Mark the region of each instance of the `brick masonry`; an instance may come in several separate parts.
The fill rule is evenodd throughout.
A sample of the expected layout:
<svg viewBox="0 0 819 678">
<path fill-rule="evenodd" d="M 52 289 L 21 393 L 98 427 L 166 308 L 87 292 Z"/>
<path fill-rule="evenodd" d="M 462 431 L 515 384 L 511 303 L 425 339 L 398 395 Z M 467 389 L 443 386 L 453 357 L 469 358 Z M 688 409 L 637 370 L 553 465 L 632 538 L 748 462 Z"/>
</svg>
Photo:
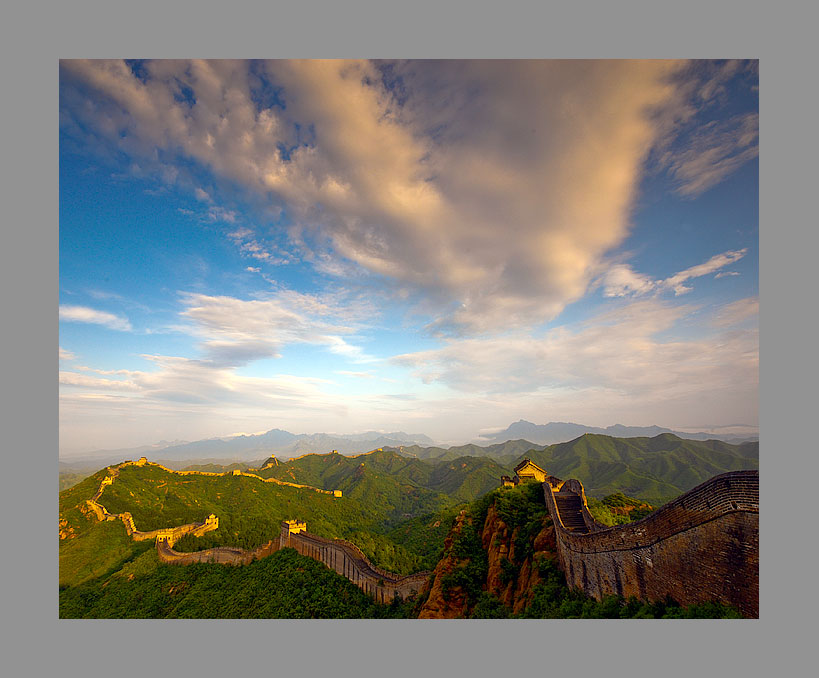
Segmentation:
<svg viewBox="0 0 819 678">
<path fill-rule="evenodd" d="M 739 471 L 719 475 L 696 487 L 639 521 L 623 526 L 607 527 L 595 522 L 588 512 L 581 482 L 574 480 L 561 484 L 561 492 L 572 491 L 581 495 L 583 519 L 589 530 L 588 534 L 574 533 L 563 525 L 554 498 L 554 489 L 549 482 L 543 483 L 546 503 L 555 524 L 560 563 L 570 586 L 580 588 L 597 599 L 608 594 L 632 595 L 641 600 L 660 600 L 669 595 L 683 605 L 715 600 L 736 606 L 746 617 L 759 617 L 759 471 Z"/>
</svg>

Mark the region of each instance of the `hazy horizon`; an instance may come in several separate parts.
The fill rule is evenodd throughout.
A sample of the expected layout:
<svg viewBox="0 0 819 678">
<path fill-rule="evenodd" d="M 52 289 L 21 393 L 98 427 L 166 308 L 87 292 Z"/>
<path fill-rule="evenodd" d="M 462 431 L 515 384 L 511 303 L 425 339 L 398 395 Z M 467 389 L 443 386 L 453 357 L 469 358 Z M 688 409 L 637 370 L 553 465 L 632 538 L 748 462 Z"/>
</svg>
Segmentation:
<svg viewBox="0 0 819 678">
<path fill-rule="evenodd" d="M 692 432 L 758 424 L 758 70 L 757 61 L 585 60 L 499 61 L 151 61 L 63 60 L 60 65 L 60 424 L 60 455 L 283 429 L 294 433 L 403 431 L 458 445 L 517 421 L 663 427 Z"/>
</svg>

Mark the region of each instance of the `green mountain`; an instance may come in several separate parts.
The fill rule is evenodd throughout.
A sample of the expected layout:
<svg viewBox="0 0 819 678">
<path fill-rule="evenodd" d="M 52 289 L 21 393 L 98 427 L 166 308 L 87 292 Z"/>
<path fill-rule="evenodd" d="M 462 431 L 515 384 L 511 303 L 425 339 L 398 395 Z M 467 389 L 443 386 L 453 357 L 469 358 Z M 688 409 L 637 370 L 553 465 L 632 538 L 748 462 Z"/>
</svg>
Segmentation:
<svg viewBox="0 0 819 678">
<path fill-rule="evenodd" d="M 364 501 L 382 511 L 392 522 L 433 512 L 453 503 L 470 501 L 498 486 L 500 476 L 509 472 L 493 459 L 464 456 L 450 460 L 425 460 L 400 455 L 394 451 L 387 449 L 350 457 L 339 454 L 311 454 L 272 466 L 256 473 L 261 476 L 320 487 L 327 490 L 341 489 L 344 496 Z"/>
<path fill-rule="evenodd" d="M 531 449 L 543 449 L 543 445 L 534 444 L 524 439 L 516 439 L 486 446 L 481 446 L 473 444 L 467 444 L 448 448 L 434 447 L 421 447 L 417 445 L 403 446 L 399 448 L 386 448 L 404 455 L 432 461 L 447 461 L 465 456 L 482 457 L 489 457 L 498 461 L 505 458 L 515 458 Z"/>
<path fill-rule="evenodd" d="M 759 468 L 758 454 L 759 442 L 748 442 L 736 445 L 715 440 L 701 441 L 682 439 L 670 433 L 664 433 L 654 437 L 618 438 L 596 434 L 585 434 L 570 442 L 555 444 L 540 450 L 533 449 L 519 457 L 517 461 L 527 457 L 552 475 L 563 479 L 576 478 L 583 482 L 587 495 L 599 497 L 619 492 L 645 500 L 654 505 L 659 506 L 714 476 L 728 471 Z"/>
<path fill-rule="evenodd" d="M 177 475 L 155 465 L 122 467 L 115 482 L 106 487 L 100 501 L 112 514 L 131 512 L 138 530 L 144 531 L 202 521 L 210 512 L 219 516 L 219 529 L 200 537 L 184 537 L 174 547 L 182 551 L 222 546 L 259 547 L 278 533 L 281 521 L 292 517 L 306 520 L 310 531 L 326 538 L 343 538 L 355 542 L 376 565 L 403 575 L 429 567 L 431 554 L 439 551 L 445 532 L 439 529 L 428 532 L 435 541 L 429 544 L 404 533 L 395 541 L 389 532 L 407 523 L 422 531 L 459 503 L 472 500 L 496 486 L 504 469 L 489 459 L 466 458 L 436 465 L 383 450 L 351 458 L 338 454 L 312 454 L 256 472 L 259 476 L 343 492 L 341 499 L 307 489 L 262 482 L 249 476 Z M 94 495 L 107 471 L 103 469 L 60 494 L 60 584 L 73 585 L 111 571 L 141 554 L 144 544 L 131 541 L 121 522 L 98 523 L 84 503 Z M 210 466 L 207 470 L 222 471 L 222 467 Z"/>
<path fill-rule="evenodd" d="M 481 456 L 411 456 L 388 448 L 350 458 L 340 454 L 310 454 L 283 463 L 271 458 L 269 467 L 254 472 L 259 476 L 331 490 L 342 489 L 342 498 L 245 476 L 180 475 L 152 465 L 122 467 L 114 483 L 106 487 L 100 501 L 111 513 L 131 512 L 138 529 L 147 530 L 202 521 L 210 512 L 219 515 L 219 529 L 199 537 L 186 536 L 175 544 L 176 550 L 189 551 L 225 545 L 253 548 L 278 535 L 281 520 L 292 518 L 306 520 L 310 531 L 323 537 L 348 539 L 358 545 L 374 564 L 401 575 L 434 568 L 442 558 L 445 539 L 459 511 L 473 501 L 483 502 L 483 515 L 490 497 L 497 497 L 500 475 L 509 475 L 519 459 L 529 458 L 555 477 L 581 479 L 590 498 L 590 506 L 612 523 L 635 519 L 651 505 L 657 507 L 713 476 L 731 470 L 758 468 L 758 442 L 733 445 L 718 441 L 689 441 L 670 434 L 626 439 L 588 433 L 572 441 L 540 448 L 522 440 L 484 448 Z M 283 610 L 291 604 L 293 616 L 321 616 L 316 607 L 326 603 L 329 616 L 412 616 L 407 606 L 387 610 L 362 603 L 352 594 L 343 593 L 339 583 L 323 579 L 294 555 L 280 552 L 260 563 L 237 569 L 208 564 L 186 568 L 160 564 L 152 541 L 133 542 L 120 521 L 98 522 L 85 503 L 96 493 L 108 469 L 103 469 L 62 491 L 59 499 L 61 616 L 288 616 Z M 305 594 L 303 607 L 271 594 L 241 613 L 227 597 L 218 604 L 205 602 L 207 587 L 239 587 L 246 592 L 263 582 L 296 581 L 309 588 L 314 580 L 324 598 Z M 527 500 L 518 507 L 495 506 L 510 526 L 519 517 L 544 513 L 545 507 L 528 494 L 541 488 L 533 487 L 502 496 Z M 234 463 L 228 467 L 213 465 L 197 469 L 220 472 L 248 466 Z M 485 600 L 482 614 L 499 612 L 495 601 Z M 129 596 L 136 596 L 133 611 L 122 611 Z M 347 608 L 327 601 L 334 596 L 343 596 Z"/>
</svg>

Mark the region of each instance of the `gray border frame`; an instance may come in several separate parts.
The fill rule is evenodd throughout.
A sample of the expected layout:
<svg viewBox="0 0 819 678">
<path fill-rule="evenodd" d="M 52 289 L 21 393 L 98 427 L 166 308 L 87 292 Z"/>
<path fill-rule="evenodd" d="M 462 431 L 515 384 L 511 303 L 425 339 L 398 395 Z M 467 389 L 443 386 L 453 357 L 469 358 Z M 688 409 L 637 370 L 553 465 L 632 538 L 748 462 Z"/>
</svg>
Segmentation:
<svg viewBox="0 0 819 678">
<path fill-rule="evenodd" d="M 805 557 L 791 541 L 796 527 L 773 498 L 808 476 L 815 450 L 804 448 L 813 414 L 807 386 L 811 362 L 806 349 L 814 325 L 804 275 L 811 268 L 810 209 L 805 198 L 815 192 L 810 144 L 815 102 L 815 55 L 807 52 L 813 25 L 802 3 L 781 1 L 762 10 L 742 2 L 588 2 L 558 5 L 511 2 L 482 6 L 469 2 L 308 2 L 284 6 L 238 1 L 227 3 L 146 1 L 132 4 L 78 0 L 51 7 L 18 3 L 3 9 L 3 167 L 4 184 L 3 275 L 4 307 L 12 310 L 3 343 L 4 366 L 13 376 L 4 380 L 5 476 L 11 499 L 5 502 L 4 626 L 12 674 L 114 670 L 123 675 L 200 668 L 205 676 L 244 668 L 317 675 L 326 671 L 345 676 L 356 668 L 364 675 L 401 674 L 499 675 L 571 668 L 584 672 L 681 675 L 697 669 L 708 675 L 730 669 L 730 675 L 773 671 L 786 652 L 792 661 L 809 646 L 806 591 L 812 590 Z M 56 600 L 56 493 L 57 407 L 56 370 L 58 264 L 57 227 L 57 62 L 58 58 L 117 57 L 276 57 L 597 58 L 740 57 L 760 59 L 762 149 L 760 230 L 762 319 L 761 420 L 763 510 L 761 620 L 737 622 L 596 622 L 584 621 L 486 622 L 192 621 L 59 621 Z M 794 515 L 810 515 L 804 492 L 796 493 Z M 789 632 L 802 641 L 801 650 L 786 642 Z"/>
</svg>

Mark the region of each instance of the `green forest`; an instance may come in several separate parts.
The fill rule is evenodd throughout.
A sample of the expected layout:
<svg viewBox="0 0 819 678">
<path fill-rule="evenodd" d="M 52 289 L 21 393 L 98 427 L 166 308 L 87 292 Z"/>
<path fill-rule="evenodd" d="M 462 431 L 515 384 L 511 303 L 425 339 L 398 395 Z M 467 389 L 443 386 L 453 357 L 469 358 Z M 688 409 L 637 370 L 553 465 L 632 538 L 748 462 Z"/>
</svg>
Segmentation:
<svg viewBox="0 0 819 678">
<path fill-rule="evenodd" d="M 297 518 L 306 522 L 310 532 L 326 538 L 342 538 L 354 542 L 375 565 L 400 575 L 434 569 L 447 552 L 443 545 L 460 510 L 467 510 L 473 523 L 449 545 L 461 563 L 445 580 L 446 589 L 467 591 L 470 617 L 509 617 L 512 612 L 485 590 L 486 556 L 477 538 L 491 504 L 507 524 L 517 529 L 516 560 L 503 563 L 503 580 L 514 581 L 525 558 L 533 556 L 533 538 L 549 520 L 539 484 L 499 490 L 500 475 L 510 475 L 517 460 L 507 458 L 504 466 L 487 456 L 431 459 L 403 456 L 389 449 L 351 457 L 335 454 L 310 454 L 254 473 L 329 490 L 342 489 L 341 499 L 308 489 L 265 483 L 253 477 L 180 475 L 152 465 L 122 467 L 114 483 L 106 487 L 99 501 L 112 513 L 131 512 L 138 530 L 146 531 L 202 521 L 213 512 L 219 517 L 219 529 L 197 538 L 189 535 L 175 542 L 174 549 L 185 552 L 220 546 L 255 548 L 277 537 L 282 519 Z M 423 599 L 379 607 L 345 579 L 316 562 L 285 550 L 241 568 L 216 565 L 174 566 L 160 564 L 152 541 L 136 542 L 128 536 L 121 521 L 98 522 L 86 505 L 108 471 L 103 469 L 60 491 L 60 615 L 66 617 L 123 616 L 334 616 L 371 617 L 416 616 Z M 659 506 L 652 494 L 633 494 L 627 491 L 634 478 L 648 479 L 647 489 L 681 487 L 679 494 L 708 473 L 757 463 L 748 449 L 714 442 L 700 443 L 666 435 L 651 439 L 615 439 L 604 436 L 584 436 L 570 443 L 530 451 L 527 456 L 559 478 L 577 477 L 586 485 L 589 507 L 596 519 L 610 526 L 640 519 Z M 631 601 L 593 601 L 567 589 L 552 561 L 537 558 L 541 580 L 529 606 L 517 616 L 731 616 L 723 608 L 684 610 L 670 601 L 649 606 Z M 215 589 L 242 591 L 243 600 L 267 580 L 310 591 L 298 606 L 289 603 L 283 591 L 265 593 L 254 604 L 231 602 Z M 311 605 L 330 596 L 341 601 L 320 615 Z M 694 468 L 681 475 L 678 467 L 686 457 Z M 220 472 L 230 469 L 214 464 L 205 470 Z M 136 601 L 126 615 L 123 600 Z"/>
</svg>

